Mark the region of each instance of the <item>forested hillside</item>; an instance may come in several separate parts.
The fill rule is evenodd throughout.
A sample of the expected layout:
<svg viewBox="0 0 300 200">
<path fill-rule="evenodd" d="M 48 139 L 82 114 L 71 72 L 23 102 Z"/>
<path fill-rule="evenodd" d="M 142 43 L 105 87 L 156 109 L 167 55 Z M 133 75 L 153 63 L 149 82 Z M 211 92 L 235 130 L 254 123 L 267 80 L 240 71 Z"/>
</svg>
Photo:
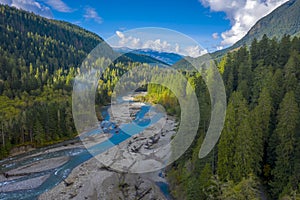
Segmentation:
<svg viewBox="0 0 300 200">
<path fill-rule="evenodd" d="M 258 21 L 241 40 L 234 44 L 232 48 L 236 48 L 243 45 L 250 45 L 253 39 L 255 38 L 259 40 L 264 36 L 262 35 L 267 35 L 267 37 L 271 38 L 275 37 L 280 38 L 286 34 L 293 36 L 299 35 L 300 31 L 300 20 L 299 22 L 300 15 L 299 11 L 300 7 L 300 0 L 290 0 L 280 6 L 271 13 Z"/>
<path fill-rule="evenodd" d="M 250 48 L 242 47 L 238 51 L 227 54 L 218 65 L 219 69 L 222 74 L 227 93 L 228 103 L 225 125 L 219 143 L 207 158 L 199 161 L 198 154 L 207 126 L 204 124 L 200 124 L 198 139 L 186 154 L 169 169 L 168 177 L 174 196 L 178 199 L 261 199 L 267 196 L 271 199 L 300 199 L 300 180 L 299 176 L 300 164 L 300 113 L 299 109 L 300 101 L 300 38 L 292 38 L 286 35 L 278 42 L 274 39 L 268 39 L 265 35 L 260 41 L 254 40 Z M 199 91 L 199 98 L 209 95 L 196 84 L 196 91 Z M 194 76 L 193 82 L 201 83 L 201 76 Z M 209 111 L 204 109 L 202 100 L 202 109 L 201 116 Z M 206 102 L 207 107 L 210 102 Z"/>
<path fill-rule="evenodd" d="M 90 51 L 103 41 L 100 37 L 77 26 L 64 22 L 46 19 L 30 13 L 6 6 L 0 5 L 0 121 L 0 158 L 8 155 L 10 150 L 15 146 L 27 144 L 34 146 L 34 147 L 44 145 L 76 136 L 76 131 L 73 123 L 71 107 L 71 95 L 73 80 L 76 74 L 80 73 L 79 68 L 82 62 Z M 128 67 L 121 64 L 117 64 L 104 73 L 102 85 L 97 96 L 97 103 L 102 104 L 107 101 L 109 93 L 111 93 L 113 85 L 116 81 L 116 77 L 125 72 Z"/>
<path fill-rule="evenodd" d="M 210 55 L 214 58 L 219 58 L 223 57 L 226 53 L 241 47 L 244 45 L 250 46 L 254 39 L 261 40 L 264 34 L 269 38 L 276 38 L 280 40 L 284 35 L 299 36 L 300 32 L 300 11 L 299 13 L 300 7 L 300 0 L 290 0 L 285 3 L 277 8 L 272 12 L 268 15 L 259 20 L 248 32 L 244 37 L 231 46 L 225 49 L 213 53 Z"/>
<path fill-rule="evenodd" d="M 201 119 L 197 136 L 193 144 L 180 160 L 169 166 L 167 176 L 174 196 L 178 199 L 260 199 L 267 196 L 271 199 L 295 199 L 300 198 L 300 102 L 300 38 L 285 35 L 280 39 L 269 39 L 265 34 L 261 40 L 254 38 L 250 47 L 245 46 L 227 54 L 217 63 L 225 84 L 228 105 L 225 125 L 219 142 L 209 156 L 200 160 L 198 154 L 209 123 L 210 115 L 210 102 L 209 94 L 203 79 L 206 74 L 192 71 L 181 71 L 195 89 L 199 102 L 201 112 Z M 71 98 L 73 79 L 80 71 L 80 64 L 87 55 L 102 39 L 96 35 L 68 23 L 45 19 L 30 13 L 5 6 L 0 7 L 0 158 L 7 156 L 12 148 L 19 145 L 29 144 L 36 147 L 74 137 L 76 133 L 72 117 Z M 125 59 L 126 62 L 116 62 L 107 69 L 99 82 L 96 103 L 101 106 L 109 101 L 112 91 L 120 76 L 137 65 Z M 157 85 L 148 84 L 148 96 L 143 100 L 164 104 L 168 113 L 179 116 L 181 111 L 176 98 L 170 90 Z M 179 62 L 178 65 L 187 63 Z"/>
</svg>

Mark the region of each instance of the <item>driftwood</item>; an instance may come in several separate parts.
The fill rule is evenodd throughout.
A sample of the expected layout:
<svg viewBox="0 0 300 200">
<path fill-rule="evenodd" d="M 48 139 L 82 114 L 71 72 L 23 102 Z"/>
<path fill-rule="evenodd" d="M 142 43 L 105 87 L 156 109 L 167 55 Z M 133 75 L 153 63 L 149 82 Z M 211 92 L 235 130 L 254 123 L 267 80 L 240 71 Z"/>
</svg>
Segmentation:
<svg viewBox="0 0 300 200">
<path fill-rule="evenodd" d="M 137 200 L 141 200 L 142 199 L 148 194 L 151 192 L 152 188 L 150 188 L 146 190 L 141 194 L 141 196 L 137 198 Z"/>
<path fill-rule="evenodd" d="M 68 187 L 74 184 L 74 182 L 73 181 L 69 182 L 67 182 L 67 181 L 63 179 L 63 181 L 66 187 Z"/>
<path fill-rule="evenodd" d="M 11 177 L 23 176 L 27 176 L 37 173 L 35 172 L 31 172 L 29 173 L 25 173 L 13 174 L 3 173 L 4 177 L 8 178 Z"/>
</svg>

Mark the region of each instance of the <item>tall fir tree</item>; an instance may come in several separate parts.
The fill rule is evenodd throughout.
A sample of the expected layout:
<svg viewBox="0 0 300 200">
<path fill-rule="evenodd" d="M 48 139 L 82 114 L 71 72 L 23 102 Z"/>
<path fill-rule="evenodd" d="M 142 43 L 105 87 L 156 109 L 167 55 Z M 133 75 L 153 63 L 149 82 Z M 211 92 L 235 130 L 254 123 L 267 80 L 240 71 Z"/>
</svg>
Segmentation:
<svg viewBox="0 0 300 200">
<path fill-rule="evenodd" d="M 249 113 L 246 100 L 245 100 L 240 92 L 234 92 L 231 97 L 228 105 L 225 123 L 224 127 L 218 147 L 218 167 L 217 171 L 219 176 L 222 181 L 227 180 L 235 180 L 237 181 L 241 179 L 243 175 L 251 173 L 251 169 L 253 164 L 253 157 L 252 153 L 253 143 L 252 133 L 249 121 Z"/>
<path fill-rule="evenodd" d="M 253 137 L 255 141 L 253 150 L 255 155 L 254 158 L 254 164 L 255 166 L 254 171 L 256 175 L 260 175 L 266 164 L 265 161 L 267 144 L 270 136 L 270 129 L 271 115 L 273 110 L 272 103 L 272 99 L 267 88 L 263 88 L 262 92 L 261 92 L 258 100 L 258 104 L 253 110 L 251 113 L 251 127 L 253 131 Z"/>
<path fill-rule="evenodd" d="M 278 123 L 275 132 L 276 136 L 278 140 L 278 145 L 276 148 L 277 159 L 276 157 L 275 167 L 272 172 L 274 179 L 272 183 L 271 183 L 273 195 L 278 196 L 287 184 L 288 186 L 290 176 L 292 175 L 294 170 L 293 161 L 295 157 L 295 153 L 296 139 L 297 128 L 299 124 L 299 118 L 300 114 L 298 106 L 296 102 L 295 96 L 293 91 L 289 91 L 285 96 L 281 104 L 280 103 L 280 108 L 278 112 Z"/>
</svg>

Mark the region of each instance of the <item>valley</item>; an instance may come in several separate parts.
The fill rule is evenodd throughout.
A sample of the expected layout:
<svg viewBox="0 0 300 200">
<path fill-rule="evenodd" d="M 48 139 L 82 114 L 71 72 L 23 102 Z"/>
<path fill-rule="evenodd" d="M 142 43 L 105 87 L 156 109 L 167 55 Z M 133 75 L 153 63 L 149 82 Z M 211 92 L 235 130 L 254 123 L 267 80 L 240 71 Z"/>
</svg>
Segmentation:
<svg viewBox="0 0 300 200">
<path fill-rule="evenodd" d="M 126 140 L 126 137 L 115 144 L 117 147 L 105 145 L 108 140 L 114 141 L 114 137 L 120 138 L 124 133 L 121 132 L 117 134 L 113 129 L 108 133 L 104 133 L 97 129 L 89 131 L 80 136 L 82 139 L 67 145 L 63 144 L 38 150 L 34 152 L 14 157 L 1 161 L 1 169 L 2 173 L 0 181 L 1 189 L 0 199 L 31 199 L 39 196 L 39 199 L 53 199 L 60 195 L 60 199 L 76 198 L 83 199 L 109 199 L 119 197 L 123 199 L 130 198 L 145 198 L 166 199 L 156 184 L 166 182 L 165 179 L 159 176 L 160 171 L 143 174 L 131 175 L 126 172 L 119 172 L 115 165 L 122 165 L 122 160 L 117 158 L 123 156 L 128 159 L 131 154 L 148 154 L 146 149 L 151 149 L 151 152 L 160 146 L 164 146 L 170 139 L 176 126 L 175 119 L 170 118 L 159 126 L 148 125 L 143 132 L 138 134 L 134 139 Z M 139 141 L 139 138 L 148 138 L 155 134 L 160 134 L 161 130 L 165 134 L 151 147 L 142 146 L 141 152 L 133 151 L 129 144 Z M 146 104 L 132 102 L 129 108 L 132 112 L 130 115 L 143 117 L 148 112 L 147 109 L 143 111 L 139 110 Z M 104 119 L 121 126 L 130 122 L 120 116 L 115 119 L 110 119 L 110 111 L 106 112 L 109 107 L 104 108 Z M 115 160 L 120 163 L 106 165 L 101 163 L 102 159 Z M 97 140 L 96 143 L 85 142 L 89 140 Z M 97 155 L 91 155 L 89 151 L 97 152 Z M 132 101 L 130 97 L 125 99 Z M 148 171 L 154 171 L 150 167 Z M 88 148 L 87 144 L 91 145 Z M 126 106 L 126 104 L 121 105 Z"/>
<path fill-rule="evenodd" d="M 300 0 L 278 1 L 235 1 L 231 5 L 216 1 L 201 0 L 194 6 L 189 7 L 188 13 L 179 14 L 190 2 L 176 1 L 171 4 L 185 4 L 178 8 L 173 20 L 167 17 L 165 11 L 169 9 L 171 3 L 160 2 L 158 8 L 163 8 L 163 17 L 158 17 L 161 11 L 153 12 L 153 7 L 132 1 L 131 7 L 145 5 L 125 14 L 113 7 L 102 13 L 112 18 L 102 19 L 93 7 L 80 5 L 77 9 L 67 9 L 65 0 L 57 1 L 59 6 L 51 1 L 24 1 L 12 6 L 10 1 L 0 2 L 0 200 L 35 200 L 69 199 L 148 200 L 159 199 L 166 200 L 223 200 L 264 199 L 295 200 L 300 199 L 300 27 L 299 21 Z M 227 38 L 235 37 L 236 26 L 248 25 L 254 19 L 251 15 L 255 5 L 261 8 L 256 12 L 271 11 L 256 22 L 240 40 L 236 40 L 226 48 L 210 53 L 195 42 L 191 35 L 199 39 L 203 30 L 206 35 L 204 44 L 214 45 L 214 49 L 222 49 Z M 187 35 L 174 31 L 164 36 L 165 28 L 149 28 L 128 30 L 150 16 L 145 26 L 165 21 L 161 25 L 171 24 L 183 31 L 194 30 Z M 46 18 L 18 7 L 29 2 L 30 6 L 53 10 L 53 17 Z M 225 20 L 232 29 L 225 32 L 218 29 Z M 192 15 L 192 9 L 201 7 L 202 15 Z M 193 20 L 197 16 L 203 16 L 207 21 Z M 151 8 L 151 12 L 139 13 L 145 8 Z M 70 19 L 73 14 L 79 16 L 80 20 Z M 108 37 L 109 33 L 115 33 L 114 38 L 104 39 Z M 224 16 L 218 13 L 223 6 Z M 188 21 L 180 22 L 184 17 L 189 17 Z M 242 21 L 236 16 L 246 16 Z M 58 20 L 68 18 L 70 22 Z M 207 151 L 201 153 L 203 145 Z M 114 39 L 116 45 L 109 45 Z M 133 17 L 130 22 L 126 17 Z M 154 0 L 151 4 L 158 5 Z"/>
</svg>

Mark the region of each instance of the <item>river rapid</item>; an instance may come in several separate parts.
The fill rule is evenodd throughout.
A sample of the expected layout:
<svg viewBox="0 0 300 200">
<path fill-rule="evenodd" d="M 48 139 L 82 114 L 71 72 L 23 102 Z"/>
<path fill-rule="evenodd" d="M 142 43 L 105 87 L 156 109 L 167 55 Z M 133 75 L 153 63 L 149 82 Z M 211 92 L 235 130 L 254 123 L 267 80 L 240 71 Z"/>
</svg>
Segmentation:
<svg viewBox="0 0 300 200">
<path fill-rule="evenodd" d="M 89 160 L 95 155 L 101 154 L 113 147 L 127 140 L 133 136 L 140 133 L 142 129 L 133 131 L 130 135 L 117 128 L 114 128 L 105 133 L 110 135 L 109 139 L 100 143 L 87 148 L 82 143 L 78 137 L 70 142 L 60 144 L 49 147 L 43 148 L 37 150 L 0 161 L 2 175 L 0 175 L 0 199 L 37 199 L 42 194 L 52 189 L 63 181 L 69 176 L 73 169 L 79 166 Z M 129 127 L 135 123 L 142 127 L 147 127 L 159 120 L 164 115 L 158 113 L 150 119 L 146 116 L 151 108 L 151 105 L 143 105 L 136 114 L 134 119 L 132 122 L 124 125 Z M 171 199 L 168 186 L 166 182 L 156 182 L 157 186 L 160 188 L 166 199 Z M 101 111 L 105 121 L 110 123 L 110 126 L 114 124 L 110 120 L 110 115 L 108 111 L 109 107 L 106 107 Z M 83 137 L 87 137 L 96 134 L 104 134 L 103 130 L 99 128 L 85 132 Z"/>
</svg>

